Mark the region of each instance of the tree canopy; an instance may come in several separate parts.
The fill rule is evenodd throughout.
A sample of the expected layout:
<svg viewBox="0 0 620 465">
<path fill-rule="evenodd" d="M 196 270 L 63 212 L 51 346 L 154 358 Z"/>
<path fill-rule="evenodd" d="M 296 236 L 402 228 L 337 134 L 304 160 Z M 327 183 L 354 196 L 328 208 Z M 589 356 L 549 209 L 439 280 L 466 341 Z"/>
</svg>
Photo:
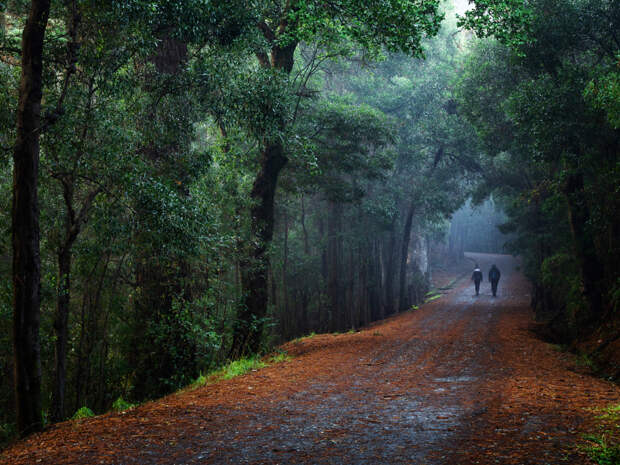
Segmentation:
<svg viewBox="0 0 620 465">
<path fill-rule="evenodd" d="M 101 413 L 118 400 L 139 402 L 172 392 L 231 359 L 260 353 L 280 342 L 312 332 L 350 330 L 420 304 L 431 286 L 434 269 L 462 256 L 463 248 L 520 254 L 534 287 L 534 306 L 557 340 L 570 341 L 616 324 L 620 299 L 618 224 L 620 93 L 618 0 L 479 0 L 458 19 L 451 3 L 437 0 L 252 0 L 0 1 L 0 160 L 0 216 L 5 227 L 0 232 L 0 420 L 2 440 L 41 429 L 44 423 L 64 420 L 84 406 Z M 483 212 L 490 224 L 471 219 L 473 211 Z M 505 236 L 491 233 L 497 223 Z"/>
</svg>

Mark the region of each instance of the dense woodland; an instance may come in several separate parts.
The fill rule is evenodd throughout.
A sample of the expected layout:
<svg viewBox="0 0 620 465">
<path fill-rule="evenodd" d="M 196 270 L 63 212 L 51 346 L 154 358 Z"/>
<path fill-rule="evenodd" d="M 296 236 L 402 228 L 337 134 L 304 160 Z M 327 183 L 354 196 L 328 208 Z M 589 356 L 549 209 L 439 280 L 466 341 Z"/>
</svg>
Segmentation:
<svg viewBox="0 0 620 465">
<path fill-rule="evenodd" d="M 275 344 L 307 333 L 355 329 L 420 303 L 429 289 L 434 263 L 460 259 L 464 250 L 520 254 L 533 285 L 533 305 L 555 339 L 570 342 L 604 328 L 604 345 L 616 339 L 620 296 L 620 194 L 620 4 L 619 0 L 488 0 L 456 18 L 452 4 L 431 0 L 358 1 L 270 0 L 212 2 L 208 0 L 0 0 L 0 216 L 0 423 L 4 436 L 24 435 L 70 416 L 82 406 L 103 413 L 119 398 L 136 402 L 170 393 L 226 361 L 267 351 Z M 484 211 L 484 221 L 473 220 L 472 211 Z M 496 223 L 506 235 L 498 239 Z"/>
</svg>

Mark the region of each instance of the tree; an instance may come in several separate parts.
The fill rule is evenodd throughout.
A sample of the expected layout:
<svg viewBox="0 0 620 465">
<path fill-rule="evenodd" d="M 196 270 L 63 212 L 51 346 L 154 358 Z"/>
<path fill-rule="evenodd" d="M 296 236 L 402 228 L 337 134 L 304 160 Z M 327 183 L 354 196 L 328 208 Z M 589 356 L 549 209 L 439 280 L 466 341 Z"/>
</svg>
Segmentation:
<svg viewBox="0 0 620 465">
<path fill-rule="evenodd" d="M 285 81 L 293 70 L 295 62 L 295 52 L 300 42 L 311 42 L 317 40 L 327 47 L 347 38 L 363 46 L 376 49 L 383 46 L 390 50 L 400 50 L 420 57 L 422 53 L 422 37 L 436 35 L 441 20 L 437 0 L 390 0 L 387 5 L 382 2 L 361 2 L 354 0 L 345 0 L 327 3 L 310 1 L 292 1 L 268 3 L 258 24 L 265 44 L 255 53 L 262 67 Z M 260 132 L 256 135 L 261 144 L 260 166 L 250 194 L 254 204 L 250 213 L 253 237 L 248 247 L 247 258 L 243 264 L 242 277 L 245 299 L 235 326 L 232 353 L 236 355 L 259 350 L 262 331 L 267 310 L 268 296 L 267 290 L 269 261 L 267 251 L 273 237 L 274 217 L 274 201 L 279 174 L 288 160 L 285 146 L 282 141 L 283 133 L 288 124 L 285 116 L 276 127 L 275 133 Z M 260 110 L 262 114 L 268 115 L 274 112 L 273 102 L 265 101 Z"/>
<path fill-rule="evenodd" d="M 503 164 L 517 163 L 525 168 L 517 175 L 501 171 L 487 177 L 487 186 L 505 194 L 511 219 L 506 228 L 520 232 L 516 244 L 527 251 L 530 275 L 537 285 L 536 305 L 553 315 L 552 322 L 560 337 L 573 337 L 604 322 L 613 305 L 610 297 L 617 287 L 617 247 L 606 240 L 618 227 L 617 217 L 618 203 L 608 196 L 617 180 L 618 136 L 613 117 L 614 100 L 603 106 L 589 93 L 600 82 L 607 82 L 617 65 L 616 54 L 619 44 L 614 32 L 620 23 L 616 1 L 594 2 L 587 0 L 561 2 L 539 1 L 522 3 L 516 16 L 503 9 L 504 1 L 486 2 L 470 13 L 465 23 L 483 35 L 496 35 L 511 48 L 488 44 L 474 52 L 475 65 L 471 64 L 461 87 L 464 97 L 463 114 L 475 124 L 486 143 L 489 155 Z M 486 101 L 481 107 L 475 100 L 473 91 L 485 75 L 494 93 L 485 92 Z M 507 27 L 517 16 L 527 23 L 524 35 Z M 561 283 L 572 283 L 569 291 L 557 292 Z M 498 28 L 488 28 L 491 16 Z M 562 275 L 562 267 L 571 278 Z M 481 66 L 483 52 L 485 65 Z"/>
<path fill-rule="evenodd" d="M 29 14 L 22 38 L 22 68 L 17 115 L 17 129 L 14 150 L 13 205 L 12 212 L 14 313 L 13 320 L 13 333 L 17 422 L 19 434 L 23 436 L 42 428 L 41 391 L 41 370 L 39 328 L 40 320 L 40 271 L 39 238 L 38 174 L 41 100 L 42 96 L 43 45 L 50 8 L 50 0 L 32 0 Z"/>
</svg>

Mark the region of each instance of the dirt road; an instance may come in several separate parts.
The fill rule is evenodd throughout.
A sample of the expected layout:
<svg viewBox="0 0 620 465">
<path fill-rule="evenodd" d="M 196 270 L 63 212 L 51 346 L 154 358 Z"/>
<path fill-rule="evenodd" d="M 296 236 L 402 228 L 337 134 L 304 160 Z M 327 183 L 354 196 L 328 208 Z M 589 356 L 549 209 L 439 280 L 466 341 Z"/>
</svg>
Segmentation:
<svg viewBox="0 0 620 465">
<path fill-rule="evenodd" d="M 61 424 L 6 451 L 1 459 L 10 464 L 296 464 L 533 464 L 590 463 L 571 446 L 597 413 L 590 409 L 620 403 L 619 387 L 575 370 L 574 358 L 537 339 L 528 329 L 531 322 L 527 281 L 516 271 L 517 262 L 509 256 L 475 255 L 485 273 L 493 261 L 503 271 L 497 299 L 492 297 L 489 283 L 485 282 L 477 298 L 467 275 L 441 298 L 419 308 L 353 334 L 312 336 L 286 345 L 292 359 L 235 379 L 174 395 L 122 414 L 113 413 L 81 422 Z"/>
</svg>

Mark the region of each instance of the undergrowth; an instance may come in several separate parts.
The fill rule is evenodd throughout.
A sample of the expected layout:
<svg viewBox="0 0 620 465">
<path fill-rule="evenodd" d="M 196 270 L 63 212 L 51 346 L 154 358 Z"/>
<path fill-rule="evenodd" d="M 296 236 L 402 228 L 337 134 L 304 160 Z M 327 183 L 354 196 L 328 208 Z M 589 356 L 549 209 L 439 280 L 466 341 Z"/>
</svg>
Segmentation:
<svg viewBox="0 0 620 465">
<path fill-rule="evenodd" d="M 598 432 L 584 435 L 583 439 L 587 442 L 579 447 L 595 462 L 600 465 L 620 465 L 620 404 L 613 405 L 601 410 L 602 414 L 596 417 Z"/>
<path fill-rule="evenodd" d="M 582 447 L 583 449 L 594 462 L 600 465 L 620 465 L 620 445 L 616 443 L 608 443 L 608 438 L 604 435 L 587 435 L 583 437 L 588 441 L 588 445 Z"/>
<path fill-rule="evenodd" d="M 424 303 L 427 303 L 433 301 L 442 297 L 442 294 L 441 293 L 436 291 L 437 290 L 432 290 L 425 295 Z"/>
<path fill-rule="evenodd" d="M 71 418 L 72 420 L 88 418 L 95 416 L 94 412 L 89 408 L 85 406 L 83 406 L 75 412 L 75 413 Z"/>
<path fill-rule="evenodd" d="M 289 342 L 293 343 L 297 343 L 302 341 L 305 340 L 313 338 L 316 334 L 315 332 L 311 332 L 311 333 L 305 336 L 299 337 Z"/>
<path fill-rule="evenodd" d="M 216 382 L 220 380 L 224 380 L 231 379 L 268 366 L 274 364 L 291 360 L 291 358 L 284 350 L 266 357 L 261 358 L 257 356 L 237 360 L 229 363 L 223 367 L 213 371 L 205 375 L 201 374 L 190 386 L 190 388 L 195 388 L 206 385 L 211 382 Z"/>
<path fill-rule="evenodd" d="M 4 449 L 7 446 L 17 438 L 17 429 L 15 423 L 5 423 L 0 425 L 0 450 Z"/>
<path fill-rule="evenodd" d="M 119 397 L 112 405 L 112 409 L 116 411 L 124 411 L 129 410 L 133 408 L 139 404 L 137 404 L 131 403 L 125 400 L 121 397 Z"/>
</svg>

